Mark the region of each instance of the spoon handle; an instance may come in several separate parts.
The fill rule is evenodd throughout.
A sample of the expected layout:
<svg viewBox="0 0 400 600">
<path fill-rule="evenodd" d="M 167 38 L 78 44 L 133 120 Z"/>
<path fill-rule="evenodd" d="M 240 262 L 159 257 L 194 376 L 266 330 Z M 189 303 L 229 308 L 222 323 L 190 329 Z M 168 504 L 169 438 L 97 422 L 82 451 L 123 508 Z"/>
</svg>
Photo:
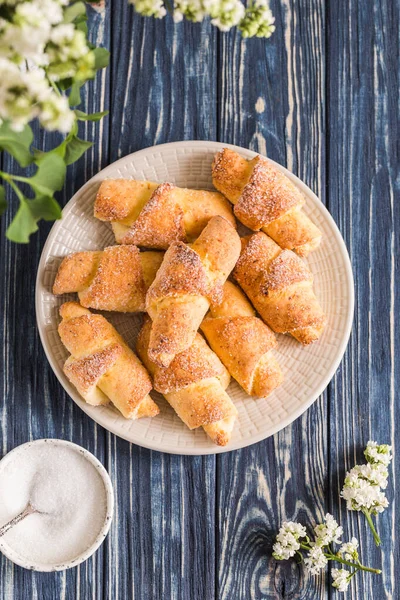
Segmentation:
<svg viewBox="0 0 400 600">
<path fill-rule="evenodd" d="M 1 537 L 6 533 L 13 527 L 28 516 L 33 513 L 36 512 L 35 508 L 29 503 L 25 509 L 11 520 L 0 528 L 0 537 Z"/>
</svg>

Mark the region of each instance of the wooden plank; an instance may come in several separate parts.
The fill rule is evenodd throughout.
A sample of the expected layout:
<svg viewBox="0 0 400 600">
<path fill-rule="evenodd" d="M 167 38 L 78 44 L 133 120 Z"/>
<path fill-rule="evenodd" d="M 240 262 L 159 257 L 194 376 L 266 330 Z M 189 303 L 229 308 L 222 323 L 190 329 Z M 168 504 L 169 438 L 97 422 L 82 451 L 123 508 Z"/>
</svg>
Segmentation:
<svg viewBox="0 0 400 600">
<path fill-rule="evenodd" d="M 35 322 L 34 296 L 36 272 L 41 250 L 52 224 L 42 223 L 28 246 L 12 244 L 5 239 L 4 232 L 16 208 L 16 201 L 12 199 L 13 208 L 1 221 L 0 258 L 0 278 L 2 282 L 0 312 L 2 323 L 0 330 L 1 363 L 0 376 L 0 457 L 14 447 L 31 439 L 50 437 L 67 439 L 84 446 L 105 463 L 105 432 L 84 414 L 65 393 L 53 374 L 42 349 Z M 0 555 L 0 597 L 6 600 L 36 598 L 51 600 L 55 598 L 102 599 L 103 565 L 109 552 L 108 547 L 112 542 L 110 537 L 93 558 L 78 568 L 54 575 L 35 573 L 17 567 Z M 95 140 L 95 144 L 81 160 L 69 169 L 65 188 L 59 199 L 63 205 L 83 183 L 108 162 L 108 133 L 109 121 L 98 124 L 86 124 L 80 131 L 81 137 Z M 92 39 L 96 44 L 109 45 L 111 8 L 108 2 L 90 11 L 89 23 Z M 92 113 L 107 108 L 109 76 L 103 73 L 85 89 L 85 109 Z M 36 138 L 36 144 L 42 149 L 49 149 L 59 142 L 59 135 L 42 134 Z M 4 158 L 4 168 L 17 173 L 18 167 L 8 158 Z"/>
<path fill-rule="evenodd" d="M 400 446 L 395 434 L 399 424 L 397 386 L 400 372 L 398 315 L 400 310 L 399 281 L 400 212 L 395 199 L 399 191 L 398 166 L 398 145 L 399 117 L 398 100 L 399 78 L 399 6 L 395 3 L 385 0 L 373 6 L 353 1 L 346 3 L 331 3 L 329 14 L 330 31 L 329 52 L 329 120 L 331 124 L 329 142 L 329 208 L 344 235 L 351 254 L 356 286 L 356 309 L 352 336 L 345 360 L 332 385 L 332 394 L 335 399 L 330 405 L 331 437 L 331 452 L 329 486 L 331 502 L 339 507 L 347 536 L 354 535 L 360 539 L 362 560 L 384 570 L 382 577 L 358 574 L 354 579 L 351 598 L 399 598 L 400 590 L 397 574 L 399 567 L 399 551 L 396 536 L 397 504 L 400 498 L 400 491 L 394 487 L 399 478 L 399 465 L 393 465 L 387 494 L 391 506 L 378 518 L 383 550 L 376 548 L 362 516 L 348 513 L 338 498 L 345 471 L 363 460 L 362 451 L 369 439 L 391 444 L 398 454 Z"/>
<path fill-rule="evenodd" d="M 188 600 L 211 600 L 214 596 L 215 497 L 214 493 L 215 457 L 196 458 L 175 456 L 147 451 L 110 436 L 108 440 L 109 459 L 120 496 L 118 519 L 114 524 L 113 535 L 118 536 L 107 566 L 105 598 L 165 598 Z M 216 138 L 215 118 L 216 94 L 215 34 L 208 23 L 197 25 L 185 23 L 175 26 L 169 16 L 163 22 L 136 16 L 125 0 L 119 0 L 114 6 L 112 42 L 111 100 L 112 118 L 110 145 L 110 161 L 147 146 L 179 139 Z"/>
<path fill-rule="evenodd" d="M 317 579 L 305 575 L 304 571 L 292 562 L 277 563 L 271 556 L 273 539 L 284 520 L 300 520 L 305 524 L 312 524 L 325 513 L 325 476 L 327 468 L 327 415 L 325 394 L 295 423 L 268 440 L 237 452 L 219 456 L 217 460 L 218 486 L 217 510 L 219 523 L 217 554 L 218 599 L 225 600 L 295 598 L 308 600 L 326 597 L 324 577 Z M 324 3 L 319 0 L 295 2 L 288 0 L 281 4 L 277 2 L 270 4 L 276 18 L 276 32 L 271 40 L 242 40 L 236 32 L 221 37 L 219 70 L 221 74 L 220 89 L 219 139 L 256 150 L 285 165 L 307 183 L 324 202 L 325 180 L 325 143 L 324 34 L 325 24 Z"/>
</svg>

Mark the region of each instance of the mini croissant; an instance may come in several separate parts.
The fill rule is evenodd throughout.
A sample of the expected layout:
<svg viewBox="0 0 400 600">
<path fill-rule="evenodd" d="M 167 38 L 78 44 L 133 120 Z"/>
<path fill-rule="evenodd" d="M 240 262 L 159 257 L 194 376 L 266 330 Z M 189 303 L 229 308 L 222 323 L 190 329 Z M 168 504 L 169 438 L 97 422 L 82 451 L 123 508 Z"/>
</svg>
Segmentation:
<svg viewBox="0 0 400 600">
<path fill-rule="evenodd" d="M 136 246 L 110 246 L 101 251 L 90 251 L 74 253 L 65 257 L 59 267 L 53 287 L 53 294 L 60 294 L 77 292 L 82 306 L 99 310 L 123 312 L 143 312 L 145 308 L 145 299 L 147 291 L 154 279 L 157 271 L 163 259 L 163 252 L 140 252 Z"/>
<path fill-rule="evenodd" d="M 201 190 L 181 189 L 169 183 L 158 184 L 146 181 L 117 179 L 103 181 L 98 191 L 95 203 L 94 214 L 99 220 L 111 222 L 117 244 L 133 244 L 149 248 L 166 249 L 175 241 L 191 242 L 197 238 L 208 222 L 213 216 L 220 215 L 224 217 L 235 227 L 235 222 L 229 202 L 220 193 Z"/>
<path fill-rule="evenodd" d="M 58 329 L 61 340 L 71 355 L 64 364 L 64 373 L 89 405 L 107 404 L 110 400 L 128 420 L 143 417 L 153 417 L 159 413 L 159 409 L 149 395 L 152 385 L 149 375 L 140 361 L 109 322 L 102 315 L 95 315 L 75 302 L 66 302 L 60 308 L 61 322 Z"/>
<path fill-rule="evenodd" d="M 303 260 L 290 250 L 283 250 L 269 237 L 264 233 L 260 232 L 242 239 L 242 252 L 234 271 L 233 276 L 245 292 L 265 322 L 275 331 L 281 333 L 289 333 L 303 344 L 310 344 L 319 338 L 325 326 L 326 318 L 313 290 L 313 276 L 310 270 Z"/>
<path fill-rule="evenodd" d="M 259 155 L 248 161 L 231 149 L 225 148 L 216 154 L 212 168 L 213 185 L 221 192 L 234 204 L 234 213 L 241 222 L 252 230 L 262 230 L 266 233 L 283 248 L 293 250 L 301 256 L 305 256 L 319 245 L 322 235 L 320 231 L 305 214 L 302 209 L 305 203 L 305 197 L 293 183 L 267 159 Z"/>
<path fill-rule="evenodd" d="M 149 345 L 149 355 L 151 360 L 162 366 L 168 366 L 177 354 L 189 348 L 193 342 L 197 331 L 213 299 L 217 299 L 222 293 L 222 287 L 235 265 L 240 253 L 240 239 L 235 229 L 222 217 L 217 216 L 211 219 L 197 240 L 190 246 L 180 242 L 173 243 L 165 254 L 163 262 L 153 283 L 148 290 L 146 300 L 146 308 L 153 322 Z"/>
<path fill-rule="evenodd" d="M 139 334 L 137 344 L 137 352 L 154 379 L 154 387 L 158 392 L 162 393 L 178 415 L 187 426 L 192 429 L 202 426 L 211 439 L 218 445 L 226 445 L 230 439 L 237 413 L 236 409 L 225 390 L 229 384 L 230 378 L 229 373 L 215 354 L 207 345 L 201 335 L 197 333 L 191 346 L 175 357 L 168 367 L 162 367 L 151 361 L 148 353 L 151 330 L 151 320 L 146 316 L 145 322 Z"/>
<path fill-rule="evenodd" d="M 210 345 L 231 374 L 249 395 L 256 397 L 266 397 L 283 382 L 283 376 L 273 350 L 277 343 L 275 335 L 265 323 L 255 316 L 255 312 L 242 292 L 233 283 L 226 281 L 223 290 L 223 297 L 221 302 L 211 304 L 210 311 L 201 324 L 201 329 Z"/>
</svg>

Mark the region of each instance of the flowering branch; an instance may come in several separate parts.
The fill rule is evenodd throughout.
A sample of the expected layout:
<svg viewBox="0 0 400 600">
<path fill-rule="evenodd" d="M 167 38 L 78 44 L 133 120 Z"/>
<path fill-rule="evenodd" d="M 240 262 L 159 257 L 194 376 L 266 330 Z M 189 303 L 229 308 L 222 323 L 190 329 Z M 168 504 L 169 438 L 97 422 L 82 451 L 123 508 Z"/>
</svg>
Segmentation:
<svg viewBox="0 0 400 600">
<path fill-rule="evenodd" d="M 359 560 L 357 539 L 353 537 L 350 542 L 342 543 L 340 539 L 343 533 L 342 527 L 338 525 L 333 516 L 327 513 L 324 518 L 324 523 L 318 524 L 314 529 L 314 542 L 309 538 L 305 527 L 298 523 L 290 522 L 285 522 L 280 529 L 273 547 L 273 557 L 277 560 L 285 560 L 297 554 L 304 563 L 310 574 L 315 575 L 319 573 L 321 569 L 325 568 L 329 561 L 334 561 L 347 566 L 351 569 L 332 569 L 333 586 L 340 591 L 346 591 L 352 577 L 359 571 L 381 574 L 381 570 L 363 565 Z M 333 544 L 341 544 L 337 552 L 332 551 Z M 307 552 L 304 559 L 300 550 Z"/>
<path fill-rule="evenodd" d="M 363 513 L 372 532 L 376 545 L 379 546 L 381 542 L 371 517 L 381 513 L 389 505 L 386 497 L 382 490 L 386 489 L 388 480 L 388 467 L 392 459 L 391 450 L 391 446 L 385 445 L 379 445 L 375 442 L 369 441 L 365 450 L 364 454 L 367 460 L 367 464 L 357 465 L 347 472 L 343 488 L 341 492 L 342 498 L 346 500 L 348 510 L 359 511 Z"/>
<path fill-rule="evenodd" d="M 250 0 L 247 7 L 239 0 L 174 0 L 129 0 L 134 6 L 136 11 L 143 16 L 149 16 L 161 19 L 169 12 L 173 14 L 174 21 L 178 23 L 184 19 L 194 22 L 199 22 L 207 17 L 211 17 L 211 24 L 225 32 L 236 25 L 241 32 L 243 37 L 270 37 L 275 30 L 274 19 L 267 0 Z"/>
<path fill-rule="evenodd" d="M 353 576 L 360 571 L 381 574 L 381 570 L 363 565 L 360 561 L 358 551 L 359 545 L 357 539 L 353 537 L 350 542 L 342 543 L 340 539 L 343 533 L 343 528 L 339 525 L 329 513 L 324 516 L 324 522 L 314 526 L 314 541 L 310 539 L 304 526 L 295 522 L 285 522 L 280 529 L 273 547 L 273 557 L 277 560 L 287 560 L 297 554 L 304 563 L 309 572 L 315 575 L 325 568 L 329 561 L 335 561 L 349 568 L 332 569 L 333 586 L 340 591 L 346 591 Z M 387 487 L 388 472 L 387 468 L 392 460 L 391 447 L 387 445 L 379 445 L 375 442 L 369 441 L 364 452 L 368 464 L 357 465 L 347 473 L 341 495 L 347 502 L 347 509 L 360 511 L 365 515 L 374 537 L 375 543 L 379 546 L 381 542 L 371 517 L 383 511 L 389 504 L 384 494 L 381 490 Z M 332 549 L 334 544 L 341 544 L 336 552 Z M 302 552 L 306 553 L 304 558 Z"/>
<path fill-rule="evenodd" d="M 0 4 L 0 151 L 9 153 L 23 168 L 35 165 L 36 169 L 32 176 L 18 176 L 2 171 L 0 175 L 1 180 L 12 189 L 19 201 L 19 208 L 6 233 L 9 239 L 16 242 L 27 243 L 31 234 L 37 230 L 37 224 L 40 219 L 52 220 L 61 218 L 61 209 L 54 197 L 54 193 L 63 187 L 67 166 L 78 160 L 93 143 L 78 138 L 78 121 L 99 121 L 106 113 L 87 114 L 75 108 L 81 103 L 80 88 L 108 63 L 109 53 L 105 48 L 96 48 L 87 40 L 86 7 L 83 1 L 53 0 L 3 0 Z M 48 131 L 58 131 L 67 135 L 59 145 L 46 153 L 32 149 L 33 133 L 29 123 L 37 118 L 41 126 Z M 4 185 L 0 185 L 0 215 L 7 209 L 6 192 Z M 29 190 L 26 196 L 25 187 Z"/>
</svg>

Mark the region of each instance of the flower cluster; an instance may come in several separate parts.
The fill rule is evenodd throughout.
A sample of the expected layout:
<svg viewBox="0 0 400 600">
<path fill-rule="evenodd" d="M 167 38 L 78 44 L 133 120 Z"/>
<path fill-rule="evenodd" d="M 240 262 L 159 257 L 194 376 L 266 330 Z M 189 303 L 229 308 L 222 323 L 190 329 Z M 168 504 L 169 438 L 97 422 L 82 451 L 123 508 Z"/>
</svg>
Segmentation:
<svg viewBox="0 0 400 600">
<path fill-rule="evenodd" d="M 275 30 L 275 26 L 274 24 L 275 20 L 269 7 L 268 0 L 254 0 L 252 4 L 247 9 L 244 17 L 240 24 L 240 28 L 243 37 L 260 37 L 269 38 Z"/>
<path fill-rule="evenodd" d="M 244 37 L 270 37 L 275 30 L 274 19 L 267 0 L 254 0 L 246 9 L 241 0 L 175 0 L 173 7 L 173 17 L 175 22 L 180 22 L 184 18 L 194 22 L 199 22 L 207 17 L 211 17 L 211 23 L 222 31 L 228 31 L 231 27 L 238 26 Z M 144 16 L 153 16 L 157 18 L 163 18 L 167 13 L 163 0 L 128 0 L 134 5 L 137 12 Z"/>
<path fill-rule="evenodd" d="M 327 513 L 325 516 L 324 523 L 319 524 L 314 528 L 315 536 L 315 541 L 317 545 L 321 547 L 328 545 L 331 543 L 341 543 L 340 537 L 342 536 L 343 532 L 343 528 L 340 526 L 338 524 L 331 514 Z"/>
<path fill-rule="evenodd" d="M 362 465 L 357 465 L 347 472 L 343 488 L 341 492 L 341 497 L 346 501 L 348 510 L 362 511 L 365 515 L 374 535 L 375 540 L 378 546 L 380 541 L 372 522 L 371 515 L 375 515 L 382 512 L 388 505 L 388 501 L 383 490 L 387 488 L 388 472 L 388 466 L 392 458 L 391 451 L 391 447 L 387 445 L 379 445 L 375 442 L 369 441 L 365 450 L 364 454 L 368 462 Z"/>
<path fill-rule="evenodd" d="M 359 560 L 358 549 L 359 545 L 357 539 L 353 537 L 350 542 L 342 543 L 340 539 L 344 531 L 338 524 L 331 514 L 327 513 L 323 522 L 315 526 L 313 542 L 307 535 L 306 529 L 301 524 L 293 522 L 286 522 L 280 529 L 273 547 L 273 557 L 277 560 L 286 560 L 298 554 L 311 575 L 316 575 L 327 566 L 328 561 L 335 561 L 346 565 L 350 569 L 332 569 L 332 585 L 340 591 L 346 591 L 352 577 L 360 570 L 377 573 L 382 571 L 362 565 Z M 333 544 L 341 544 L 338 550 L 334 553 Z M 303 558 L 302 550 L 305 554 Z"/>
<path fill-rule="evenodd" d="M 317 524 L 314 528 L 314 540 L 310 539 L 305 528 L 301 524 L 294 522 L 285 522 L 280 529 L 273 547 L 273 557 L 277 560 L 286 560 L 297 554 L 304 563 L 310 574 L 315 575 L 325 568 L 329 561 L 334 561 L 346 565 L 347 568 L 332 569 L 332 586 L 341 592 L 345 592 L 348 588 L 351 578 L 359 571 L 366 571 L 372 573 L 381 574 L 380 570 L 362 565 L 359 556 L 359 544 L 357 539 L 353 537 L 347 542 L 342 543 L 343 528 L 339 525 L 331 514 L 327 513 L 322 523 Z M 371 516 L 381 512 L 388 504 L 386 497 L 381 490 L 387 488 L 388 472 L 388 467 L 392 459 L 391 447 L 387 445 L 379 445 L 375 442 L 369 441 L 364 453 L 368 464 L 357 465 L 346 474 L 345 482 L 341 495 L 347 502 L 347 509 L 352 510 L 358 510 L 363 512 L 373 533 L 375 541 L 379 546 L 380 540 L 372 522 Z M 341 545 L 335 552 L 333 548 L 334 544 Z"/>
<path fill-rule="evenodd" d="M 68 0 L 8 0 L 0 10 L 0 124 L 4 121 L 9 122 L 15 131 L 21 131 L 26 124 L 37 117 L 43 127 L 49 130 L 70 131 L 75 119 L 74 113 L 69 106 L 68 98 L 62 94 L 55 84 L 59 82 L 83 82 L 95 75 L 95 54 L 88 46 L 85 33 L 77 28 L 70 18 L 71 10 L 75 5 L 68 6 Z"/>
<path fill-rule="evenodd" d="M 7 208 L 7 190 L 14 193 L 20 204 L 6 232 L 7 239 L 20 243 L 28 243 L 31 234 L 38 229 L 37 223 L 41 219 L 52 220 L 61 218 L 61 209 L 53 195 L 63 187 L 67 166 L 78 160 L 92 144 L 78 137 L 78 121 L 99 121 L 106 112 L 88 114 L 76 108 L 81 102 L 80 89 L 86 81 L 93 78 L 97 70 L 107 67 L 109 54 L 105 48 L 96 48 L 87 40 L 86 5 L 82 0 L 0 0 L 0 152 L 7 151 L 23 168 L 36 167 L 26 176 L 0 170 L 0 216 Z M 29 123 L 37 118 L 41 126 L 50 131 L 56 130 L 66 134 L 59 145 L 46 152 L 40 152 L 32 147 L 34 135 Z"/>
<path fill-rule="evenodd" d="M 273 547 L 273 556 L 278 560 L 286 560 L 294 556 L 296 552 L 300 549 L 300 539 L 306 537 L 306 531 L 305 527 L 298 523 L 292 522 L 284 522 L 277 536 L 276 541 Z"/>
<path fill-rule="evenodd" d="M 345 569 L 332 569 L 332 586 L 336 588 L 339 592 L 346 592 L 348 588 L 350 581 L 351 574 Z"/>
</svg>

